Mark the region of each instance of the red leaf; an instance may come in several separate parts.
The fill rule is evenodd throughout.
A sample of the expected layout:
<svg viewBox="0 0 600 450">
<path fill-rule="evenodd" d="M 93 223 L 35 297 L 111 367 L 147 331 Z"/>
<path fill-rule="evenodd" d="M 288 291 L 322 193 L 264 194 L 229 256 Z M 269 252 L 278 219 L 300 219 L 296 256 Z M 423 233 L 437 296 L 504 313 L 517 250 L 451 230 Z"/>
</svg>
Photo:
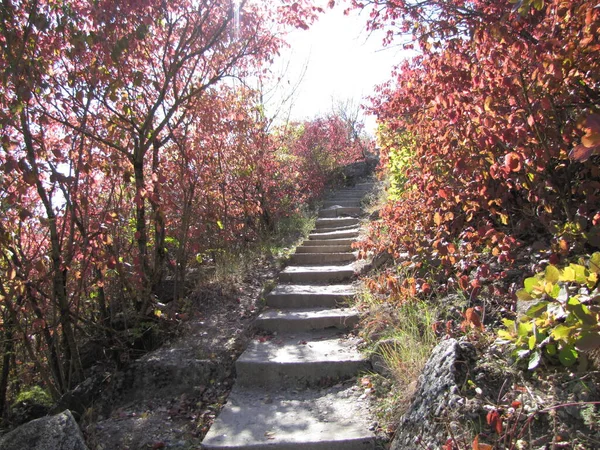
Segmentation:
<svg viewBox="0 0 600 450">
<path fill-rule="evenodd" d="M 521 170 L 522 166 L 521 161 L 521 157 L 518 153 L 512 152 L 505 155 L 505 167 L 509 170 L 513 172 L 517 172 L 517 171 Z"/>
<path fill-rule="evenodd" d="M 576 161 L 584 162 L 594 155 L 600 153 L 600 146 L 596 147 L 587 147 L 581 144 L 572 149 L 569 154 L 569 158 Z"/>
<path fill-rule="evenodd" d="M 502 434 L 503 427 L 502 426 L 502 419 L 498 411 L 495 410 L 491 411 L 487 414 L 487 422 L 491 427 L 498 435 Z"/>
</svg>

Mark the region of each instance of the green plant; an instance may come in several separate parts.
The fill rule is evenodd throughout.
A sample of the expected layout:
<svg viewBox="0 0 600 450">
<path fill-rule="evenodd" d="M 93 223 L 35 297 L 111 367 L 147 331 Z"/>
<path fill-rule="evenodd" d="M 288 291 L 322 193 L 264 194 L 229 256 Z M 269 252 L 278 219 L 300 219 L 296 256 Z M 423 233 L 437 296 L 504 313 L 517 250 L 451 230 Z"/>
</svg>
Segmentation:
<svg viewBox="0 0 600 450">
<path fill-rule="evenodd" d="M 588 351 L 600 347 L 600 293 L 598 288 L 600 269 L 600 252 L 595 252 L 587 262 L 581 261 L 577 264 L 572 263 L 562 269 L 550 264 L 543 272 L 524 280 L 524 288 L 517 292 L 518 301 L 531 303 L 523 316 L 516 320 L 504 319 L 505 329 L 499 330 L 500 343 L 512 346 L 517 359 L 527 361 L 528 369 L 532 370 L 539 366 L 543 359 L 552 362 L 558 361 L 565 366 L 571 366 L 576 363 L 580 351 Z"/>
<path fill-rule="evenodd" d="M 16 404 L 25 403 L 30 403 L 30 402 L 47 406 L 52 406 L 52 399 L 48 392 L 38 386 L 34 386 L 29 389 L 20 392 L 17 396 L 14 403 Z"/>
<path fill-rule="evenodd" d="M 410 301 L 397 306 L 392 306 L 383 302 L 379 302 L 369 292 L 360 294 L 358 307 L 368 308 L 369 312 L 362 323 L 362 333 L 372 344 L 371 349 L 375 366 L 380 366 L 383 370 L 381 375 L 372 374 L 367 377 L 373 384 L 374 393 L 378 398 L 376 413 L 389 429 L 393 429 L 395 424 L 406 408 L 416 388 L 416 382 L 430 355 L 431 349 L 435 346 L 437 339 L 432 327 L 436 313 L 428 303 L 417 301 Z"/>
</svg>

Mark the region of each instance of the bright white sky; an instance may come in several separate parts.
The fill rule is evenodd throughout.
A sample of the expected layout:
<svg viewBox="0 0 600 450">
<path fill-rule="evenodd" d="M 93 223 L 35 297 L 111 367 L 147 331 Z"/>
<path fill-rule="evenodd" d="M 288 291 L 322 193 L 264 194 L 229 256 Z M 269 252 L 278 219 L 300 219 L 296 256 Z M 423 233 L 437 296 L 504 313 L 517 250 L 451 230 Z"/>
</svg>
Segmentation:
<svg viewBox="0 0 600 450">
<path fill-rule="evenodd" d="M 382 48 L 382 33 L 369 35 L 366 30 L 367 14 L 358 15 L 355 11 L 348 16 L 343 15 L 344 4 L 333 9 L 328 9 L 308 31 L 300 30 L 294 31 L 288 38 L 291 47 L 283 52 L 276 64 L 280 75 L 283 74 L 283 80 L 278 93 L 271 102 L 267 101 L 268 111 L 272 113 L 282 97 L 289 95 L 295 85 L 302 80 L 294 96 L 290 118 L 294 120 L 310 119 L 318 115 L 325 114 L 332 110 L 332 102 L 350 101 L 357 106 L 365 102 L 364 98 L 373 92 L 375 86 L 389 80 L 393 66 L 398 64 L 407 53 L 395 48 Z M 375 118 L 366 118 L 367 130 L 373 132 L 375 128 Z M 306 65 L 306 73 L 302 79 L 302 73 Z"/>
</svg>

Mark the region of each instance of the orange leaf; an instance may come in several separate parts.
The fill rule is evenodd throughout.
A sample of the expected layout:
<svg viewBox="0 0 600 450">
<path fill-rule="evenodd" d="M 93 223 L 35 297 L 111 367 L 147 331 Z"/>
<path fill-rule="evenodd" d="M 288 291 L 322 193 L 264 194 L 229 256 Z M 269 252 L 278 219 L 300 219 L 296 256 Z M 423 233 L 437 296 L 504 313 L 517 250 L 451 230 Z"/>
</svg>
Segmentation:
<svg viewBox="0 0 600 450">
<path fill-rule="evenodd" d="M 495 432 L 499 435 L 501 435 L 503 430 L 502 423 L 502 419 L 498 411 L 495 410 L 491 411 L 487 414 L 487 422 Z"/>
<path fill-rule="evenodd" d="M 479 443 L 479 435 L 477 435 L 473 441 L 472 445 L 472 449 L 475 450 L 492 450 L 493 446 L 483 443 Z"/>
</svg>

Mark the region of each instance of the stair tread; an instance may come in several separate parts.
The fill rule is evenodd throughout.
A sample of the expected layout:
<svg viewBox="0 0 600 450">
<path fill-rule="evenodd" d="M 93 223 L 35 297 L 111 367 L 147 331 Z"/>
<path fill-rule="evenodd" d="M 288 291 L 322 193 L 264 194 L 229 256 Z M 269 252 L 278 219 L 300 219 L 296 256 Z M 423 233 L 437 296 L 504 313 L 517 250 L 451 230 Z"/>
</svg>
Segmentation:
<svg viewBox="0 0 600 450">
<path fill-rule="evenodd" d="M 316 273 L 321 273 L 354 272 L 354 267 L 352 262 L 351 264 L 329 265 L 312 265 L 300 266 L 292 265 L 287 267 L 279 273 L 283 274 L 302 273 L 307 273 L 311 272 Z"/>
<path fill-rule="evenodd" d="M 279 365 L 317 364 L 324 363 L 330 364 L 338 362 L 357 361 L 366 361 L 367 357 L 356 350 L 357 338 L 345 335 L 336 330 L 325 330 L 277 335 L 268 340 L 261 341 L 261 337 L 252 341 L 242 355 L 238 358 L 238 363 L 246 364 Z"/>
<path fill-rule="evenodd" d="M 328 295 L 334 295 L 351 296 L 356 293 L 356 288 L 351 284 L 334 284 L 324 285 L 280 284 L 274 288 L 269 295 Z"/>
<path fill-rule="evenodd" d="M 290 390 L 270 390 L 234 387 L 224 408 L 203 441 L 203 446 L 208 449 L 229 448 L 267 449 L 272 448 L 301 448 L 338 450 L 345 449 L 349 450 L 374 448 L 374 435 L 369 430 L 368 415 L 364 413 L 368 408 L 367 398 L 361 398 L 361 391 L 352 385 L 342 385 L 337 387 L 322 389 Z"/>
<path fill-rule="evenodd" d="M 257 320 L 279 319 L 298 320 L 327 317 L 345 317 L 356 316 L 358 313 L 356 309 L 348 307 L 340 308 L 322 308 L 311 308 L 291 309 L 273 308 L 262 312 L 259 316 Z"/>
</svg>

